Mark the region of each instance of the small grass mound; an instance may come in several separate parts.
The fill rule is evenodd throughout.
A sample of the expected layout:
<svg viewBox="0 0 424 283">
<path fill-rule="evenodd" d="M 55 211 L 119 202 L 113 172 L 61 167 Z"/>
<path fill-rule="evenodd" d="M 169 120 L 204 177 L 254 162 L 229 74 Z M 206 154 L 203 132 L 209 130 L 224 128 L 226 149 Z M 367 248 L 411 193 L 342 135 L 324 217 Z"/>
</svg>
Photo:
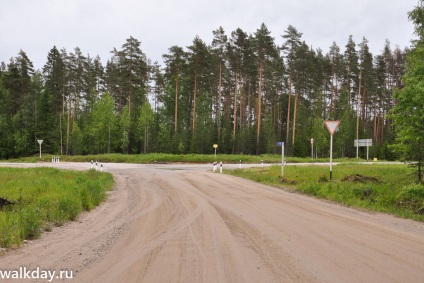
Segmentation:
<svg viewBox="0 0 424 283">
<path fill-rule="evenodd" d="M 421 184 L 412 184 L 402 188 L 402 189 L 398 194 L 396 198 L 396 203 L 398 207 L 408 209 L 413 211 L 417 214 L 424 215 L 424 186 Z"/>
<path fill-rule="evenodd" d="M 280 176 L 279 178 L 279 182 L 282 184 L 284 184 L 295 185 L 296 183 L 296 181 L 287 179 L 288 178 L 284 178 Z"/>
<path fill-rule="evenodd" d="M 359 174 L 355 174 L 351 175 L 347 175 L 340 180 L 344 182 L 363 183 L 372 182 L 376 183 L 380 183 L 380 180 L 375 177 L 370 176 L 366 176 Z"/>
</svg>

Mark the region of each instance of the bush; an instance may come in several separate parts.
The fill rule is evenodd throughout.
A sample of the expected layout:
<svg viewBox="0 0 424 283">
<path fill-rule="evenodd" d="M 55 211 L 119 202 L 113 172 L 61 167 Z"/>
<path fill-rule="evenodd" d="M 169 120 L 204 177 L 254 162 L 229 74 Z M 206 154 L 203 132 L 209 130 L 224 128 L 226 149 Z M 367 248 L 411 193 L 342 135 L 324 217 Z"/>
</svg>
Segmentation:
<svg viewBox="0 0 424 283">
<path fill-rule="evenodd" d="M 398 206 L 408 208 L 412 210 L 417 210 L 423 207 L 424 203 L 424 186 L 420 184 L 412 184 L 402 188 L 402 189 L 399 193 L 396 198 L 397 204 Z"/>
</svg>

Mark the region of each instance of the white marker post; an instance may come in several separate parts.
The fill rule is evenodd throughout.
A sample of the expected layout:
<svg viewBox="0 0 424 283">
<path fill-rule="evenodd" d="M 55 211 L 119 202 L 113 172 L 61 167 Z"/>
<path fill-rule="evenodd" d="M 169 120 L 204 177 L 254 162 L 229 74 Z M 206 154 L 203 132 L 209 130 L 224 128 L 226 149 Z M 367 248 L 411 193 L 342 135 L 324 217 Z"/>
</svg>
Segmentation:
<svg viewBox="0 0 424 283">
<path fill-rule="evenodd" d="M 240 159 L 239 164 L 239 169 L 241 169 L 241 165 L 242 161 Z"/>
<path fill-rule="evenodd" d="M 39 158 L 41 159 L 41 145 L 43 141 L 44 140 L 37 140 L 39 144 L 39 154 L 40 154 Z"/>
<path fill-rule="evenodd" d="M 222 173 L 222 165 L 223 165 L 221 160 L 220 165 L 220 173 Z"/>
<path fill-rule="evenodd" d="M 334 133 L 337 129 L 340 123 L 340 121 L 324 121 L 325 124 L 327 128 L 330 133 L 331 137 L 330 142 L 330 182 L 332 179 L 332 157 L 333 139 L 333 135 Z"/>
<path fill-rule="evenodd" d="M 217 161 L 216 160 L 213 164 L 213 172 L 216 172 Z"/>
<path fill-rule="evenodd" d="M 312 137 L 310 141 L 311 145 L 311 158 L 314 159 L 313 148 L 314 140 Z"/>
<path fill-rule="evenodd" d="M 285 163 L 284 154 L 284 142 L 277 142 L 277 146 L 281 146 L 282 148 L 282 162 L 281 167 L 282 169 L 281 168 L 282 172 L 282 177 L 284 177 L 284 167 Z"/>
</svg>

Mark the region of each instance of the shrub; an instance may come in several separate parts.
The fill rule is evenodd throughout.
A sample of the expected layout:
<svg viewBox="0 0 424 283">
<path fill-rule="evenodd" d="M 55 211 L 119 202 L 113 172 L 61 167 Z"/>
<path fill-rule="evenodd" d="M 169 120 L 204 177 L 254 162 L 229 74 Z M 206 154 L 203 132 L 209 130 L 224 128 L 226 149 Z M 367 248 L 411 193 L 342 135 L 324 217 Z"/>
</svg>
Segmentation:
<svg viewBox="0 0 424 283">
<path fill-rule="evenodd" d="M 420 209 L 423 206 L 424 202 L 424 186 L 420 184 L 412 184 L 402 188 L 402 189 L 396 197 L 397 205 L 401 207 L 405 207 L 414 210 Z"/>
</svg>

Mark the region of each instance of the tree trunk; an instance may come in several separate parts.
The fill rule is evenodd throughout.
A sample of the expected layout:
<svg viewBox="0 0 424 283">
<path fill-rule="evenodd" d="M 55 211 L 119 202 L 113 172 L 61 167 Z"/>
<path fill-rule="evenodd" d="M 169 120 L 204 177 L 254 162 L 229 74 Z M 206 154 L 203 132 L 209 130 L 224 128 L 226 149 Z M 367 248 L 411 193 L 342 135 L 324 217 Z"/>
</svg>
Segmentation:
<svg viewBox="0 0 424 283">
<path fill-rule="evenodd" d="M 240 78 L 241 86 L 239 86 L 239 94 L 240 92 L 239 101 L 239 112 L 240 110 L 239 119 L 239 126 L 240 124 L 239 130 L 241 131 L 244 125 L 243 120 L 243 101 L 244 97 L 243 92 L 243 79 L 240 74 Z"/>
<path fill-rule="evenodd" d="M 219 82 L 218 100 L 217 105 L 217 113 L 218 131 L 218 144 L 220 144 L 221 136 L 221 108 L 222 90 L 222 63 L 220 60 Z"/>
<path fill-rule="evenodd" d="M 293 116 L 293 120 L 292 137 L 292 149 L 291 153 L 293 157 L 294 155 L 294 148 L 295 140 L 296 122 L 297 107 L 298 97 L 298 92 L 296 89 L 295 94 L 294 111 Z"/>
<path fill-rule="evenodd" d="M 290 125 L 290 117 L 291 105 L 292 87 L 292 70 L 290 70 L 289 83 L 288 101 L 287 114 L 286 133 L 286 147 L 288 152 L 289 146 L 289 142 L 288 144 L 289 139 Z"/>
<path fill-rule="evenodd" d="M 375 99 L 374 100 L 374 116 L 373 135 L 373 141 L 374 157 L 376 157 L 376 152 L 377 138 L 378 134 L 377 133 L 377 122 L 376 111 L 376 107 L 377 107 Z"/>
<path fill-rule="evenodd" d="M 70 127 L 70 121 L 71 105 L 71 99 L 69 96 L 68 101 L 68 117 L 67 130 L 66 147 L 66 155 L 69 155 L 69 143 Z"/>
<path fill-rule="evenodd" d="M 259 155 L 260 153 L 260 137 L 261 121 L 261 117 L 262 97 L 262 61 L 260 61 L 259 72 L 259 86 L 258 105 L 258 109 L 257 126 L 257 130 L 256 149 L 256 154 Z"/>
<path fill-rule="evenodd" d="M 360 70 L 359 85 L 358 89 L 357 104 L 356 110 L 357 112 L 356 132 L 356 138 L 358 141 L 359 137 L 359 107 L 360 103 L 361 87 L 362 71 L 362 67 Z M 358 156 L 359 146 L 357 146 L 356 149 L 356 155 L 357 159 L 359 158 Z"/>
<path fill-rule="evenodd" d="M 129 94 L 128 109 L 129 115 L 131 118 L 131 109 L 132 93 L 132 71 L 133 67 L 132 60 L 132 49 L 131 47 L 130 59 L 131 57 L 129 80 Z"/>
<path fill-rule="evenodd" d="M 237 100 L 238 82 L 238 72 L 236 72 L 235 77 L 235 87 L 234 100 L 233 119 L 233 146 L 232 151 L 233 155 L 235 153 L 236 135 L 237 117 Z"/>
<path fill-rule="evenodd" d="M 192 125 L 192 132 L 193 138 L 195 133 L 196 119 L 196 103 L 197 85 L 197 69 L 195 69 L 194 84 L 194 92 L 193 105 L 193 109 L 192 120 L 193 118 Z"/>
<path fill-rule="evenodd" d="M 247 124 L 249 132 L 250 132 L 251 122 L 251 99 L 250 84 L 250 80 L 248 83 L 248 92 L 247 96 L 248 100 L 247 102 L 248 104 L 247 109 L 248 107 L 248 114 L 247 112 L 248 117 L 247 118 L 248 124 Z"/>
<path fill-rule="evenodd" d="M 176 73 L 176 77 L 175 96 L 175 108 L 174 127 L 174 149 L 177 150 L 177 137 L 178 119 L 178 89 L 179 71 L 177 66 Z"/>
</svg>

